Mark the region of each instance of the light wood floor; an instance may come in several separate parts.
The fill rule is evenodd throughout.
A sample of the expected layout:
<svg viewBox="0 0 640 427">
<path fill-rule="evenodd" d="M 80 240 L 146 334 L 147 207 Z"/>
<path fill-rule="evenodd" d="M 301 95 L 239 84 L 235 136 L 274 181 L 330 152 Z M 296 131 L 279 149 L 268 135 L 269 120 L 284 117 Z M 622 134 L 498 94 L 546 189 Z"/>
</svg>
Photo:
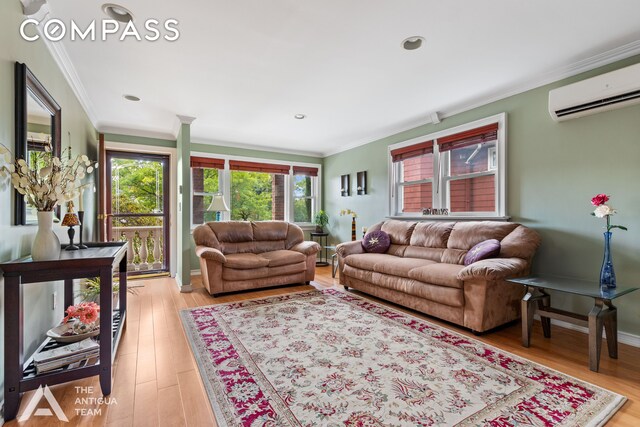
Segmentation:
<svg viewBox="0 0 640 427">
<path fill-rule="evenodd" d="M 310 286 L 285 287 L 213 298 L 201 287 L 199 278 L 195 278 L 196 291 L 180 294 L 173 279 L 161 278 L 129 283 L 144 286 L 136 289 L 136 294 L 129 294 L 129 309 L 126 329 L 116 358 L 113 390 L 110 398 L 118 402 L 107 405 L 80 399 L 101 397 L 98 377 L 50 387 L 70 422 L 61 424 L 55 417 L 33 417 L 24 423 L 8 422 L 7 426 L 136 426 L 216 426 L 215 421 L 196 365 L 177 313 L 184 308 L 243 300 L 314 289 Z M 520 323 L 477 338 L 482 341 L 573 376 L 627 396 L 629 400 L 607 425 L 636 427 L 640 425 L 640 349 L 620 344 L 618 361 L 609 359 L 605 344 L 599 374 L 588 370 L 587 338 L 586 334 L 553 326 L 551 339 L 543 339 L 540 324 L 535 324 L 532 345 L 528 350 L 520 345 Z M 342 290 L 331 276 L 329 267 L 318 268 L 314 286 L 318 288 L 334 288 Z M 450 327 L 463 334 L 471 335 L 468 331 L 431 319 L 435 323 Z M 23 411 L 32 394 L 26 393 L 19 411 Z M 87 410 L 84 414 L 75 412 L 80 408 Z M 48 407 L 42 400 L 39 407 Z"/>
</svg>

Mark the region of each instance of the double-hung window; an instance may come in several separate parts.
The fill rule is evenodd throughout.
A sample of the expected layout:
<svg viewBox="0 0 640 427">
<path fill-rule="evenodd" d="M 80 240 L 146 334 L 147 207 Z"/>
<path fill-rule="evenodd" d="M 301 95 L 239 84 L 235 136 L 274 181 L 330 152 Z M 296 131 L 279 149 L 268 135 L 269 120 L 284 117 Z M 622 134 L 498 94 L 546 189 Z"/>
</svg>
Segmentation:
<svg viewBox="0 0 640 427">
<path fill-rule="evenodd" d="M 492 117 L 402 143 L 390 146 L 391 216 L 447 215 L 467 217 L 502 217 L 506 215 L 505 172 L 506 155 L 505 114 Z"/>
<path fill-rule="evenodd" d="M 318 204 L 317 202 L 318 186 L 318 168 L 314 167 L 297 166 L 293 166 L 293 214 L 294 222 L 299 223 L 312 223 L 314 219 Z"/>
</svg>

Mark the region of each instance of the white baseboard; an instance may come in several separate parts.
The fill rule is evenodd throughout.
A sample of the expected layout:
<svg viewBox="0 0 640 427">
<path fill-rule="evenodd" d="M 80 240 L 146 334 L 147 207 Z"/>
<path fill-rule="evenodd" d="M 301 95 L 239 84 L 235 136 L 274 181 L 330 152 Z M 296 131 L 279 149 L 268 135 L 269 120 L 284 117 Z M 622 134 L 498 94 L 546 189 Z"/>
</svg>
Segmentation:
<svg viewBox="0 0 640 427">
<path fill-rule="evenodd" d="M 199 269 L 195 269 L 197 270 L 191 270 L 191 276 L 196 276 L 201 275 L 201 270 Z"/>
<path fill-rule="evenodd" d="M 635 347 L 640 347 L 640 336 L 625 332 L 618 331 L 618 342 L 629 345 Z M 557 326 L 572 330 L 576 330 L 585 334 L 588 334 L 588 328 L 563 321 L 554 319 L 550 319 L 552 324 Z M 537 314 L 533 317 L 540 321 L 540 316 Z M 603 331 L 603 338 L 606 338 L 606 331 Z"/>
</svg>

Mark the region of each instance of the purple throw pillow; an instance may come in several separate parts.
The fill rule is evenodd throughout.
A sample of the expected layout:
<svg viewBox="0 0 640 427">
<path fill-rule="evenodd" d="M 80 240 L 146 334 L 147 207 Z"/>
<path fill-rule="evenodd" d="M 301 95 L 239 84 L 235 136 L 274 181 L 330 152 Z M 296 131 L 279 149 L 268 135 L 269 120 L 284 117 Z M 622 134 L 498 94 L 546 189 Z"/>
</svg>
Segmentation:
<svg viewBox="0 0 640 427">
<path fill-rule="evenodd" d="M 496 257 L 500 252 L 501 246 L 500 242 L 496 239 L 490 239 L 484 241 L 477 244 L 468 251 L 464 258 L 464 265 L 467 266 L 478 261 L 490 258 Z"/>
<path fill-rule="evenodd" d="M 362 241 L 362 246 L 365 252 L 372 253 L 385 253 L 388 249 L 391 243 L 389 235 L 385 232 L 381 230 L 376 230 L 366 234 Z"/>
</svg>

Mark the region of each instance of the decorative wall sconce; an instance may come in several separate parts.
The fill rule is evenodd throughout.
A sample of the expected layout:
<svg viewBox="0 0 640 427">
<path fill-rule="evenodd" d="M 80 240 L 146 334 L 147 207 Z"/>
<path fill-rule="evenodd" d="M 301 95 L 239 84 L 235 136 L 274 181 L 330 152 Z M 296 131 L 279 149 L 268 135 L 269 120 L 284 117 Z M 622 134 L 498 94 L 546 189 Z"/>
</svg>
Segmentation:
<svg viewBox="0 0 640 427">
<path fill-rule="evenodd" d="M 357 172 L 357 184 L 356 182 L 357 190 L 357 194 L 360 195 L 366 195 L 367 193 L 367 172 L 365 171 L 359 171 L 361 172 Z"/>
<path fill-rule="evenodd" d="M 341 196 L 345 197 L 350 196 L 350 175 L 346 174 L 348 175 L 342 175 L 341 178 L 341 187 L 340 192 L 341 190 Z"/>
</svg>

